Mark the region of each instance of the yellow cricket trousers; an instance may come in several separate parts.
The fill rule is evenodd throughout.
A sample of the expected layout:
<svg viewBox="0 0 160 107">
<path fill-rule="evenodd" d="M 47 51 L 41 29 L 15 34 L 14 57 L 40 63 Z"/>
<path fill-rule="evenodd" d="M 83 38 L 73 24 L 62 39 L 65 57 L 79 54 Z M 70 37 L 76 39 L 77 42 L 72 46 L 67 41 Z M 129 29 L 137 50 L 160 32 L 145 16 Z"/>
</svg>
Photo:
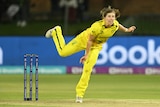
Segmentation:
<svg viewBox="0 0 160 107">
<path fill-rule="evenodd" d="M 86 49 L 87 43 L 87 39 L 86 41 L 82 43 L 81 38 L 84 35 L 79 35 L 75 38 L 71 40 L 68 44 L 66 44 L 63 36 L 60 30 L 59 32 L 57 28 L 56 30 L 52 32 L 52 37 L 55 44 L 57 50 L 60 56 L 64 57 L 69 56 L 75 53 Z M 89 80 L 90 80 L 90 76 L 92 71 L 92 69 L 96 63 L 99 53 L 101 49 L 99 48 L 93 47 L 95 48 L 91 48 L 89 55 L 83 66 L 83 71 L 80 79 L 76 87 L 76 96 L 83 97 L 88 86 Z"/>
</svg>

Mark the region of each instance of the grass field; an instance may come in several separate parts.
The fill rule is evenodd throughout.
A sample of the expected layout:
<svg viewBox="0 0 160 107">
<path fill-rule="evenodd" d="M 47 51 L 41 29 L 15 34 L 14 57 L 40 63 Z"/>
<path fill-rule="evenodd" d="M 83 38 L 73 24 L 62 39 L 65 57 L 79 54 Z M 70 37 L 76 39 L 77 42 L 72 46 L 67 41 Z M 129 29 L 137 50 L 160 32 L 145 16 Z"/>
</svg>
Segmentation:
<svg viewBox="0 0 160 107">
<path fill-rule="evenodd" d="M 7 75 L 1 74 L 0 77 L 0 107 L 35 107 L 39 106 L 44 107 L 95 107 L 160 107 L 160 76 L 158 75 L 92 75 L 91 78 L 89 86 L 86 92 L 86 94 L 84 98 L 84 103 L 80 104 L 75 103 L 75 87 L 80 77 L 80 75 L 44 75 L 40 74 L 39 77 L 39 101 L 23 101 L 23 75 Z"/>
</svg>

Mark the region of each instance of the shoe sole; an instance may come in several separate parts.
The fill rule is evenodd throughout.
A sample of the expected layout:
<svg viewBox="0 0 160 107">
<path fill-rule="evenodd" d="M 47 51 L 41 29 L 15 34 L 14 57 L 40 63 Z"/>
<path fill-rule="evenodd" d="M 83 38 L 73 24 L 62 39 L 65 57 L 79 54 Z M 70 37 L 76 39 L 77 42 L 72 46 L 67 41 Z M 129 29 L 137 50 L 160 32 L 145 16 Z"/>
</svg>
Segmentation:
<svg viewBox="0 0 160 107">
<path fill-rule="evenodd" d="M 47 31 L 45 35 L 46 38 L 48 38 L 52 37 L 51 33 L 52 35 L 52 29 L 51 29 Z"/>
</svg>

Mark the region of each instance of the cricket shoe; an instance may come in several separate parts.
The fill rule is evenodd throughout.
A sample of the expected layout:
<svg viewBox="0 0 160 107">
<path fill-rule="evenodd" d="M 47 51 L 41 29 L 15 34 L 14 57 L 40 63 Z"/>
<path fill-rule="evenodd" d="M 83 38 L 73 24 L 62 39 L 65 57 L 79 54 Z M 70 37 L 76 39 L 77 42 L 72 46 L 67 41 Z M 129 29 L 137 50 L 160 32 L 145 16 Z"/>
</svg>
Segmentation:
<svg viewBox="0 0 160 107">
<path fill-rule="evenodd" d="M 60 26 L 56 26 L 53 28 L 48 30 L 45 35 L 46 38 L 50 38 L 54 35 L 57 34 L 55 35 L 59 34 L 62 34 L 61 27 Z"/>
<path fill-rule="evenodd" d="M 83 98 L 78 96 L 76 97 L 76 101 L 74 102 L 79 103 L 83 103 Z"/>
</svg>

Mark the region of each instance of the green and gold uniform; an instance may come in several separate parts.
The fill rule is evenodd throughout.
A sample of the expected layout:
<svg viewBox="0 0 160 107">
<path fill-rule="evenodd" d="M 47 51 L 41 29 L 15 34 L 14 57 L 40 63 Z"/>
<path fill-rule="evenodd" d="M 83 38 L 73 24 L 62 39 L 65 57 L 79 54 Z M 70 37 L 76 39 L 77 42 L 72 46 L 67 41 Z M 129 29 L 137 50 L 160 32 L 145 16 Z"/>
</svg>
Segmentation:
<svg viewBox="0 0 160 107">
<path fill-rule="evenodd" d="M 95 36 L 95 41 L 94 39 L 93 44 L 89 52 L 88 58 L 87 58 L 85 62 L 84 62 L 82 75 L 76 87 L 76 96 L 83 97 L 88 86 L 89 81 L 91 72 L 92 72 L 92 69 L 96 63 L 99 53 L 102 48 L 102 46 L 109 38 L 113 36 L 118 29 L 119 27 L 119 22 L 116 20 L 114 20 L 114 22 L 112 26 L 107 28 L 105 25 L 104 20 L 100 20 L 93 23 L 90 28 L 88 28 L 78 35 L 67 44 L 66 44 L 62 34 L 61 31 L 62 30 L 56 29 L 53 33 L 52 31 L 52 36 L 58 52 L 60 56 L 64 57 L 69 56 L 75 53 L 86 49 L 87 45 L 87 43 L 89 36 Z"/>
</svg>

